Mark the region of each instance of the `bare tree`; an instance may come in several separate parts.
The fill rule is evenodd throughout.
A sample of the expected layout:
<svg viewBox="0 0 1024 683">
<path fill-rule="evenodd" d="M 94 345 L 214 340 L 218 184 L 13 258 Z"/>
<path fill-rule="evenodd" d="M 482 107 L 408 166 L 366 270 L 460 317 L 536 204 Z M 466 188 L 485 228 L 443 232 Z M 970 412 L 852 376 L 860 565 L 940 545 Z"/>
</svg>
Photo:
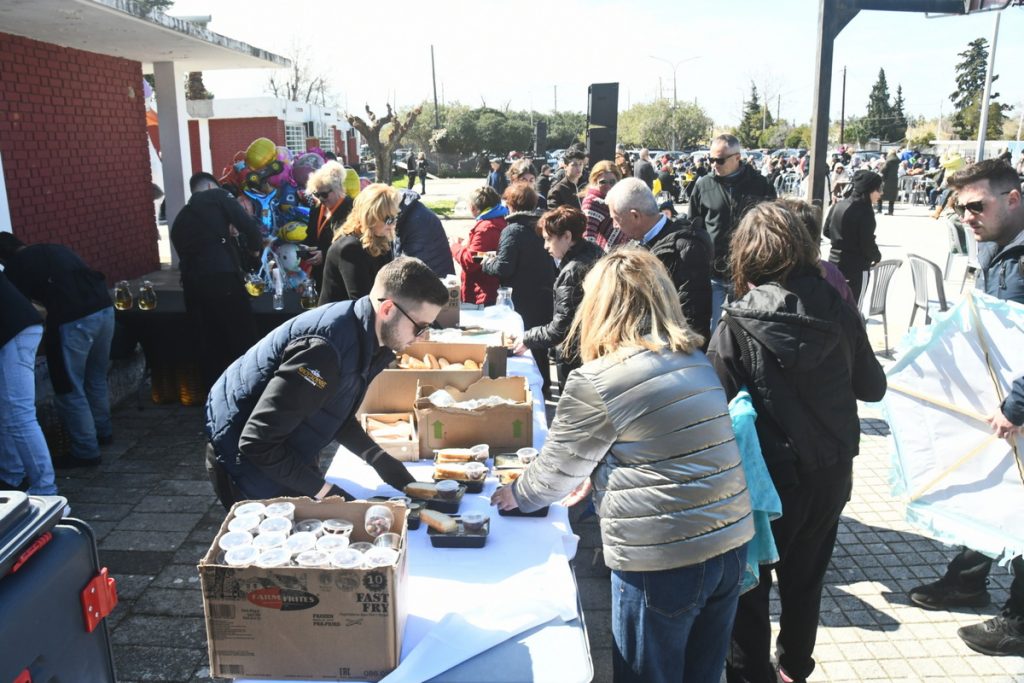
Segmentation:
<svg viewBox="0 0 1024 683">
<path fill-rule="evenodd" d="M 411 110 L 402 117 L 394 113 L 390 104 L 387 104 L 387 114 L 379 119 L 366 104 L 367 121 L 355 115 L 348 115 L 347 120 L 351 126 L 359 132 L 373 153 L 375 158 L 377 182 L 390 185 L 392 181 L 392 154 L 422 111 L 422 107 L 418 106 Z"/>
<path fill-rule="evenodd" d="M 313 73 L 309 58 L 305 50 L 296 45 L 292 47 L 290 59 L 292 64 L 289 69 L 279 69 L 271 73 L 268 79 L 266 90 L 276 97 L 298 102 L 307 102 L 327 107 L 329 103 L 333 104 L 333 97 L 329 80 L 325 75 Z"/>
</svg>

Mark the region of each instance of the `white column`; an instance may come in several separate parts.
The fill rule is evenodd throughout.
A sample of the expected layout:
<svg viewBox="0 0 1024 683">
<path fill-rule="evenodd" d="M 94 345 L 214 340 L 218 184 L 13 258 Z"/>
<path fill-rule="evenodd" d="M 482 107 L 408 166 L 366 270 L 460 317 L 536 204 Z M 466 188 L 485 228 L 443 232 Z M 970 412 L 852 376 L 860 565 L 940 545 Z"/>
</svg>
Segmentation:
<svg viewBox="0 0 1024 683">
<path fill-rule="evenodd" d="M 13 232 L 12 222 L 10 216 L 10 211 L 4 176 L 3 167 L 2 153 L 0 153 L 0 232 Z"/>
<path fill-rule="evenodd" d="M 219 175 L 220 169 L 216 169 L 212 168 L 212 154 L 210 144 L 209 119 L 205 118 L 198 118 L 198 140 L 201 158 L 200 163 L 201 170 L 209 172 L 216 176 Z"/>
<path fill-rule="evenodd" d="M 184 207 L 188 197 L 188 180 L 191 170 L 190 152 L 187 125 L 187 115 L 184 85 L 185 69 L 177 62 L 155 62 L 154 67 L 155 87 L 160 135 L 167 223 L 171 226 L 178 212 Z M 178 256 L 171 246 L 171 264 L 174 269 L 178 263 Z"/>
</svg>

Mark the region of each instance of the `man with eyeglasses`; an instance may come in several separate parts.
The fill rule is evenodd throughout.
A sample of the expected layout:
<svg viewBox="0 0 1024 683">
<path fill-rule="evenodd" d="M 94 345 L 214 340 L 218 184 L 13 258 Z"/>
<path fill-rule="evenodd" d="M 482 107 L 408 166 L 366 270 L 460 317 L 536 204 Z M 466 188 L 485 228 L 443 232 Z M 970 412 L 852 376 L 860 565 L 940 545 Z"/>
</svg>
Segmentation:
<svg viewBox="0 0 1024 683">
<path fill-rule="evenodd" d="M 720 135 L 713 140 L 710 149 L 712 172 L 697 180 L 693 188 L 689 205 L 689 215 L 691 219 L 701 218 L 714 243 L 714 263 L 711 282 L 712 287 L 711 330 L 715 329 L 721 315 L 722 306 L 732 294 L 731 278 L 728 269 L 728 260 L 732 233 L 745 211 L 756 203 L 776 199 L 776 192 L 766 178 L 750 166 L 741 161 L 741 146 L 738 139 L 731 135 Z"/>
<path fill-rule="evenodd" d="M 1020 179 L 1012 168 L 999 158 L 975 163 L 955 173 L 948 181 L 949 186 L 958 192 L 956 211 L 979 243 L 978 256 L 980 267 L 976 283 L 978 289 L 999 299 L 1024 303 L 1024 206 Z M 993 560 L 979 552 L 964 547 L 949 564 L 945 575 L 937 581 L 913 589 L 908 593 L 912 603 L 925 609 L 937 610 L 964 607 L 978 608 L 988 605 L 991 599 L 986 587 Z M 1009 598 L 998 616 L 981 623 L 960 628 L 958 634 L 972 650 L 991 655 L 1009 655 L 1024 656 L 1024 559 L 1018 556 L 1012 562 L 1013 578 Z M 988 421 L 997 437 L 1004 438 L 1019 432 L 1024 422 L 1024 376 L 1013 382 L 1009 396 L 992 413 Z"/>
<path fill-rule="evenodd" d="M 395 357 L 427 330 L 448 300 L 448 291 L 429 267 L 418 259 L 402 256 L 380 269 L 368 297 L 322 305 L 291 319 L 267 335 L 227 368 L 211 389 L 206 406 L 208 445 L 206 451 L 207 469 L 216 494 L 226 509 L 239 500 L 289 496 L 308 496 L 318 500 L 330 495 L 346 495 L 343 490 L 325 481 L 319 466 L 319 452 L 335 439 L 369 463 L 386 483 L 399 490 L 414 480 L 405 467 L 371 440 L 354 417 L 370 383 Z"/>
</svg>

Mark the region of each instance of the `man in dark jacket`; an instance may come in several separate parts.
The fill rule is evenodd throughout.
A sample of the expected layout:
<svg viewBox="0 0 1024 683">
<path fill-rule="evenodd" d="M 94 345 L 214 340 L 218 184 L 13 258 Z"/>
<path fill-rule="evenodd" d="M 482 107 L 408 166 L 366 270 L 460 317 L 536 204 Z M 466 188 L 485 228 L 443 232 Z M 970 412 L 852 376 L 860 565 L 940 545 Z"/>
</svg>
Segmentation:
<svg viewBox="0 0 1024 683">
<path fill-rule="evenodd" d="M 199 172 L 190 179 L 191 198 L 175 218 L 170 231 L 170 239 L 180 258 L 179 266 L 185 306 L 191 331 L 197 344 L 196 355 L 201 360 L 204 387 L 209 387 L 229 364 L 245 352 L 257 339 L 255 323 L 252 314 L 250 296 L 246 291 L 238 246 L 232 233 L 232 226 L 245 240 L 247 245 L 258 246 L 262 243 L 260 224 L 226 191 L 220 188 L 215 178 L 209 173 Z"/>
<path fill-rule="evenodd" d="M 578 183 L 581 177 L 585 161 L 585 153 L 578 151 L 571 151 L 566 153 L 563 159 L 565 174 L 561 179 L 552 186 L 547 197 L 547 206 L 549 210 L 562 206 L 568 206 L 577 209 L 581 209 L 581 201 L 578 194 Z"/>
<path fill-rule="evenodd" d="M 413 190 L 417 175 L 418 168 L 416 155 L 411 149 L 406 159 L 407 185 L 407 190 Z"/>
<path fill-rule="evenodd" d="M 295 317 L 272 331 L 226 370 L 211 390 L 206 405 L 208 445 L 207 466 L 216 494 L 227 509 L 238 500 L 290 495 L 320 498 L 345 492 L 325 481 L 318 464 L 320 451 L 335 439 L 372 465 L 386 483 L 401 491 L 413 478 L 403 466 L 370 439 L 354 417 L 370 382 L 404 349 L 426 331 L 448 299 L 447 289 L 421 260 L 401 257 L 380 269 L 369 297 L 324 305 Z"/>
<path fill-rule="evenodd" d="M 605 196 L 612 218 L 624 234 L 651 250 L 665 266 L 676 287 L 683 314 L 691 328 L 703 337 L 705 349 L 710 339 L 711 301 L 711 266 L 714 253 L 710 237 L 707 232 L 683 217 L 672 222 L 660 212 L 656 200 L 648 187 L 638 178 L 627 178 L 617 183 Z"/>
<path fill-rule="evenodd" d="M 966 225 L 979 243 L 978 258 L 981 269 L 976 284 L 978 289 L 999 299 L 1024 303 L 1024 205 L 1020 179 L 1009 165 L 998 159 L 983 161 L 960 170 L 949 179 L 949 185 L 958 192 L 956 207 Z M 911 602 L 926 609 L 976 608 L 988 605 L 991 598 L 985 586 L 994 560 L 976 551 L 964 548 L 949 564 L 945 575 L 937 581 L 912 589 L 909 594 Z M 969 647 L 984 654 L 1024 656 L 1024 559 L 1017 557 L 1012 562 L 1014 579 L 1010 588 L 1010 596 L 1000 615 L 982 623 L 960 628 L 957 632 Z M 994 409 L 988 422 L 999 438 L 1006 438 L 1024 426 L 1024 377 L 1017 377 L 1003 403 Z"/>
<path fill-rule="evenodd" d="M 741 160 L 741 146 L 738 139 L 731 135 L 721 135 L 713 140 L 710 150 L 713 173 L 701 177 L 694 185 L 689 204 L 689 215 L 691 219 L 702 218 L 704 226 L 711 237 L 714 245 L 714 267 L 712 275 L 712 296 L 710 328 L 714 330 L 720 317 L 722 306 L 731 295 L 732 288 L 728 271 L 729 245 L 732 234 L 744 212 L 750 207 L 762 201 L 776 199 L 776 192 L 763 175 Z"/>
<path fill-rule="evenodd" d="M 508 180 L 503 169 L 503 163 L 502 159 L 498 157 L 490 158 L 490 171 L 487 176 L 487 185 L 491 187 L 495 190 L 499 197 L 503 194 L 508 185 Z"/>
<path fill-rule="evenodd" d="M 5 266 L 8 279 L 27 298 L 43 305 L 47 312 L 44 345 L 57 409 L 70 434 L 71 452 L 69 457 L 53 461 L 56 469 L 95 466 L 101 463 L 99 446 L 113 441 L 108 392 L 107 376 L 114 325 L 114 309 L 103 275 L 91 269 L 67 246 L 52 244 L 25 245 L 11 233 L 1 232 L 0 237 L 0 262 Z"/>
<path fill-rule="evenodd" d="M 402 190 L 398 216 L 396 221 L 393 251 L 395 257 L 410 256 L 422 260 L 440 279 L 455 273 L 454 265 L 448 245 L 448 240 L 439 217 L 421 202 L 419 193 L 409 190 Z"/>
<path fill-rule="evenodd" d="M 653 181 L 657 178 L 657 174 L 650 160 L 649 150 L 645 148 L 640 150 L 639 159 L 633 164 L 633 177 L 641 180 L 649 189 L 653 189 Z"/>
<path fill-rule="evenodd" d="M 882 168 L 881 173 L 883 181 L 882 194 L 876 205 L 876 213 L 881 215 L 883 202 L 888 202 L 888 206 L 887 215 L 893 215 L 894 208 L 894 204 L 898 194 L 899 178 L 898 172 L 901 161 L 897 150 L 892 150 L 887 157 Z"/>
</svg>

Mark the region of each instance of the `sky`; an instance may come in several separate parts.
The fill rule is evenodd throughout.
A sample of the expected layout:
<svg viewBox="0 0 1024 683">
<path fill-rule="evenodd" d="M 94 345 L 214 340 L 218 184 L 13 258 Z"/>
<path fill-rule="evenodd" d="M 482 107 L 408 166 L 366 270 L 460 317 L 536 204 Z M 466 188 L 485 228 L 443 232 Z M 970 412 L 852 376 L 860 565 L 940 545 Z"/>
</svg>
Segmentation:
<svg viewBox="0 0 1024 683">
<path fill-rule="evenodd" d="M 439 100 L 477 106 L 548 111 L 556 109 L 585 112 L 590 83 L 619 82 L 619 111 L 635 103 L 673 95 L 673 62 L 679 101 L 697 101 L 720 127 L 736 124 L 753 80 L 761 93 L 767 91 L 772 112 L 797 123 L 810 122 L 815 78 L 818 0 L 554 0 L 541 3 L 500 0 L 400 0 L 383 5 L 364 1 L 177 0 L 169 15 L 212 15 L 211 30 L 287 57 L 300 48 L 329 80 L 340 110 L 361 113 L 367 103 L 376 113 L 389 101 L 401 108 L 432 99 L 430 45 L 434 46 Z M 840 115 L 842 69 L 847 67 L 846 114 L 863 115 L 879 69 L 884 67 L 892 95 L 901 83 L 909 116 L 949 117 L 957 56 L 975 38 L 993 39 L 994 13 L 930 19 L 919 13 L 861 11 L 840 34 L 835 45 L 832 110 L 834 120 Z M 1002 11 L 995 70 L 1000 101 L 1019 108 L 1024 96 L 1024 7 Z M 218 97 L 249 97 L 264 94 L 269 70 L 206 71 L 205 84 Z"/>
</svg>

